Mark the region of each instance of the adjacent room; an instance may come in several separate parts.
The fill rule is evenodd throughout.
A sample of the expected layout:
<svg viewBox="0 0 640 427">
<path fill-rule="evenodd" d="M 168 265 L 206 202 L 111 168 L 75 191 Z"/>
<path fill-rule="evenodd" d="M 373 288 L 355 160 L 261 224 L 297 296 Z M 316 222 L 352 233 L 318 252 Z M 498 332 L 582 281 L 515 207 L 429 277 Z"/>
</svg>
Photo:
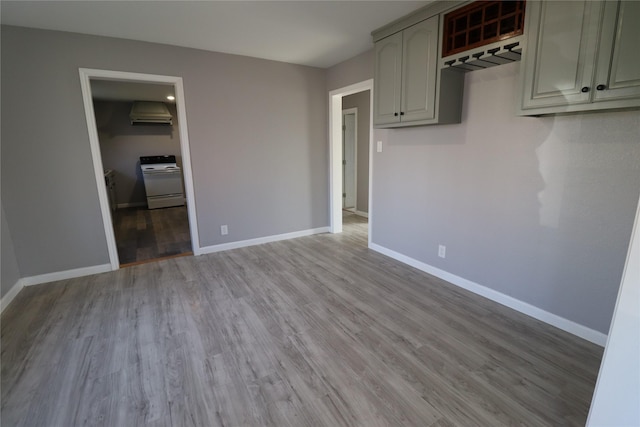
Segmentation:
<svg viewBox="0 0 640 427">
<path fill-rule="evenodd" d="M 117 248 L 119 265 L 123 266 L 175 256 L 191 255 L 190 228 L 185 199 L 181 146 L 173 86 L 165 84 L 133 83 L 96 79 L 91 81 L 91 95 L 95 120 L 95 130 L 98 136 L 99 153 L 103 167 L 111 220 Z"/>
<path fill-rule="evenodd" d="M 640 2 L 620 0 L 400 1 L 219 1 L 77 2 L 1 1 L 1 212 L 0 423 L 4 426 L 472 426 L 640 426 L 640 63 L 638 57 Z"/>
</svg>

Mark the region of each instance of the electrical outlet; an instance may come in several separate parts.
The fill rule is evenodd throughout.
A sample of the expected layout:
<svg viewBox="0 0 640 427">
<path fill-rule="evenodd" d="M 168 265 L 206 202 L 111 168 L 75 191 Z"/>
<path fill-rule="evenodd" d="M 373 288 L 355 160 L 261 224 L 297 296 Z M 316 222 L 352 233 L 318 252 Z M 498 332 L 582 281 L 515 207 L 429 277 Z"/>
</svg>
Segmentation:
<svg viewBox="0 0 640 427">
<path fill-rule="evenodd" d="M 442 258 L 446 258 L 446 246 L 442 245 L 439 245 L 438 250 L 438 256 Z"/>
<path fill-rule="evenodd" d="M 220 228 L 221 235 L 227 235 L 228 233 L 228 226 L 226 225 L 222 225 Z"/>
</svg>

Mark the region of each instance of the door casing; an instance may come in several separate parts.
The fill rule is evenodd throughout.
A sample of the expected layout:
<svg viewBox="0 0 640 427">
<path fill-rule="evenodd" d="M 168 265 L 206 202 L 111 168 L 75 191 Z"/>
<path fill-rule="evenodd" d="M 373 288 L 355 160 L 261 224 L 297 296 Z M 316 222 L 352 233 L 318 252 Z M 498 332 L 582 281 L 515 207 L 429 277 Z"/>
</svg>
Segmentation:
<svg viewBox="0 0 640 427">
<path fill-rule="evenodd" d="M 172 84 L 175 91 L 179 130 L 183 174 L 192 248 L 193 255 L 201 255 L 201 250 L 198 235 L 197 220 L 189 141 L 183 85 L 182 77 L 146 74 L 107 70 L 80 68 L 79 72 L 85 113 L 97 188 L 111 267 L 112 271 L 120 268 L 115 237 L 106 188 L 104 184 L 104 172 L 93 105 L 91 86 L 91 80 L 106 80 L 143 83 L 159 83 Z"/>
<path fill-rule="evenodd" d="M 342 219 L 342 117 L 342 97 L 369 90 L 370 96 L 370 108 L 369 115 L 370 119 L 369 156 L 369 175 L 368 236 L 368 245 L 371 246 L 371 235 L 372 225 L 375 220 L 374 211 L 375 207 L 372 196 L 373 146 L 372 142 L 374 136 L 373 127 L 373 78 L 361 82 L 330 91 L 329 96 L 329 207 L 330 233 L 341 233 L 343 228 Z"/>
</svg>

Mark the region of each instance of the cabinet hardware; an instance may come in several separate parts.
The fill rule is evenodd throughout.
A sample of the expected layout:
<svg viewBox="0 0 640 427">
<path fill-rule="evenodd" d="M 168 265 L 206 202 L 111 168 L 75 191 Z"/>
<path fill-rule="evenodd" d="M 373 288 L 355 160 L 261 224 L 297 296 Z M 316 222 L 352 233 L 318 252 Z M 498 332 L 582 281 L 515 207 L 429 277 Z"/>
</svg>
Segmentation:
<svg viewBox="0 0 640 427">
<path fill-rule="evenodd" d="M 581 92 L 585 93 L 589 92 L 590 88 L 585 86 L 585 88 L 584 86 L 581 90 Z"/>
<path fill-rule="evenodd" d="M 400 112 L 400 114 L 401 116 L 405 114 L 404 112 Z"/>
<path fill-rule="evenodd" d="M 602 84 L 598 84 L 600 85 L 597 85 L 596 89 L 599 91 L 605 90 L 606 89 L 606 85 Z"/>
<path fill-rule="evenodd" d="M 394 116 L 398 116 L 398 113 L 396 112 L 395 111 Z"/>
</svg>

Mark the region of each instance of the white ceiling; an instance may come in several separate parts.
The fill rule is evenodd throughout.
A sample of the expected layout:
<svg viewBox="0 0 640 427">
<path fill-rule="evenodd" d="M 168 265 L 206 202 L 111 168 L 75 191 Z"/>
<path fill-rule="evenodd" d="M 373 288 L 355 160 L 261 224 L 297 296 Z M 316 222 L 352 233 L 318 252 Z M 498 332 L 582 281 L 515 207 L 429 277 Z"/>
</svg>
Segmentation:
<svg viewBox="0 0 640 427">
<path fill-rule="evenodd" d="M 2 24 L 81 33 L 153 42 L 249 56 L 325 68 L 332 66 L 373 47 L 370 32 L 427 4 L 432 1 L 172 1 L 13 1 L 1 0 L 0 5 L 0 20 Z"/>
</svg>

